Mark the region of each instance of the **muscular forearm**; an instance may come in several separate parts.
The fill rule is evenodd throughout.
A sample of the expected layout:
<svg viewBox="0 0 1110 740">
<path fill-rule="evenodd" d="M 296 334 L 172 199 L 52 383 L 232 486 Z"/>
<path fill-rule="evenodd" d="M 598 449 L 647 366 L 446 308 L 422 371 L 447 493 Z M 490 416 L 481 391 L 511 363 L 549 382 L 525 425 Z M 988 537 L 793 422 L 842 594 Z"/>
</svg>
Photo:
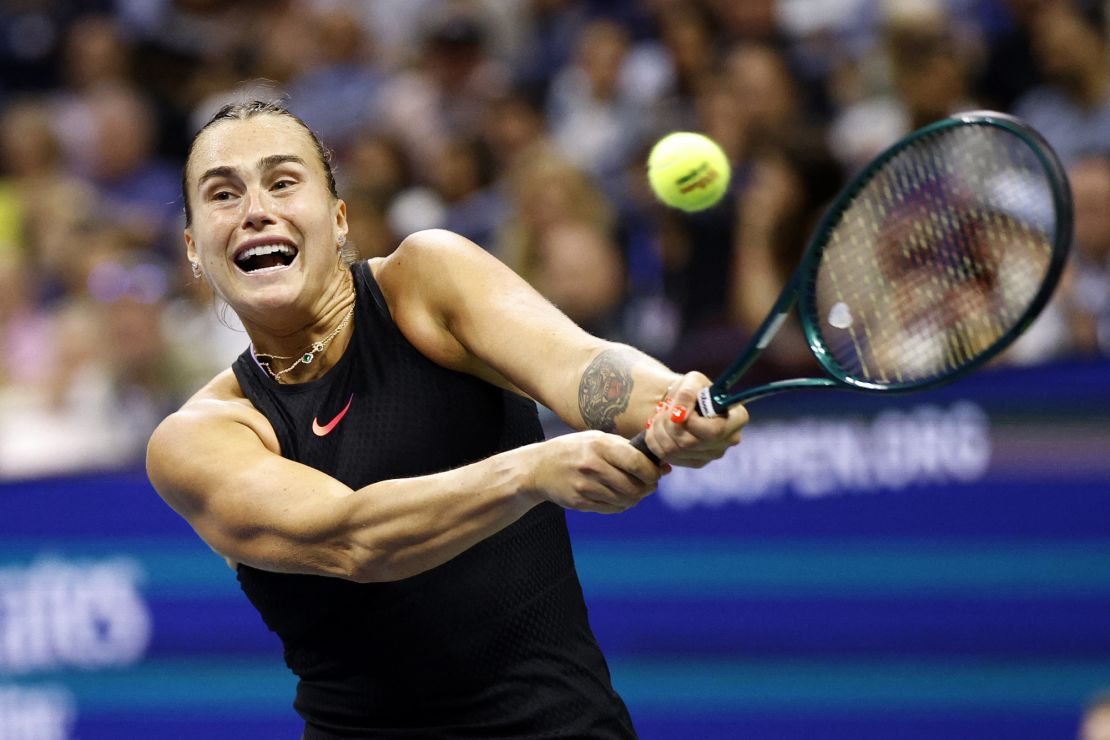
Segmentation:
<svg viewBox="0 0 1110 740">
<path fill-rule="evenodd" d="M 681 378 L 652 357 L 626 345 L 610 344 L 595 355 L 581 376 L 578 392 L 578 410 L 584 427 L 631 436 L 642 430 L 645 422 L 654 411 L 657 403 L 665 397 L 669 389 Z"/>
<path fill-rule="evenodd" d="M 339 575 L 359 581 L 394 580 L 414 575 L 446 562 L 478 542 L 512 524 L 538 503 L 546 500 L 566 508 L 599 513 L 618 513 L 635 504 L 654 489 L 660 471 L 623 439 L 617 436 L 587 431 L 517 448 L 451 471 L 415 478 L 380 482 L 350 494 L 343 514 L 341 534 L 337 539 L 341 549 L 349 554 L 350 570 Z"/>
<path fill-rule="evenodd" d="M 147 469 L 155 489 L 215 551 L 231 561 L 274 572 L 330 576 L 365 582 L 401 579 L 441 565 L 483 539 L 507 527 L 543 500 L 586 512 L 617 513 L 637 503 L 655 487 L 660 471 L 621 437 L 593 431 L 564 435 L 548 441 L 519 447 L 449 471 L 417 477 L 382 481 L 354 490 L 321 471 L 281 456 L 265 420 L 254 410 L 219 398 L 199 397 L 162 422 L 148 445 Z"/>
<path fill-rule="evenodd" d="M 544 498 L 532 483 L 527 464 L 529 448 L 519 448 L 458 469 L 421 477 L 383 481 L 353 492 L 345 502 L 341 529 L 333 535 L 350 555 L 350 572 L 341 576 L 362 582 L 398 580 L 417 574 L 446 562 L 480 541 L 513 523 Z"/>
</svg>

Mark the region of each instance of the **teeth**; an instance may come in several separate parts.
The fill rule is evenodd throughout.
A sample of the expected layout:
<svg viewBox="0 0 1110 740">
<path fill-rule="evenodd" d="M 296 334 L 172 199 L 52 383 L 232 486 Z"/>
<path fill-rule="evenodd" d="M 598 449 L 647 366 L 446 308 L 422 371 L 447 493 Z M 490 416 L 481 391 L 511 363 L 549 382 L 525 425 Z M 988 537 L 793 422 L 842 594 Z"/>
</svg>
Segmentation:
<svg viewBox="0 0 1110 740">
<path fill-rule="evenodd" d="M 288 255 L 295 255 L 295 250 L 287 244 L 267 244 L 253 247 L 246 250 L 236 257 L 236 261 L 244 261 L 253 257 L 262 256 L 275 253 L 280 253 Z"/>
</svg>

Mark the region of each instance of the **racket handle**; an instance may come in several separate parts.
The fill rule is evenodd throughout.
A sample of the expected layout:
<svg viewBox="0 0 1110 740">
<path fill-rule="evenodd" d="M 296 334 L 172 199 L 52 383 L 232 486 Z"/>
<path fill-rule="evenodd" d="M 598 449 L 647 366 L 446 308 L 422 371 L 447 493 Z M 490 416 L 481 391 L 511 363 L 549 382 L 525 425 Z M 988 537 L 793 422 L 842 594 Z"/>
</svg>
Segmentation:
<svg viewBox="0 0 1110 740">
<path fill-rule="evenodd" d="M 727 415 L 729 407 L 721 405 L 713 398 L 712 391 L 712 386 L 701 389 L 698 393 L 697 398 L 696 410 L 699 414 L 707 418 L 712 418 L 723 415 Z"/>
<path fill-rule="evenodd" d="M 708 418 L 719 416 L 728 412 L 727 407 L 719 405 L 712 397 L 711 388 L 705 388 L 698 392 L 697 403 L 694 407 L 695 412 Z M 641 431 L 630 440 L 631 445 L 645 455 L 657 466 L 661 464 L 661 460 L 651 451 L 646 442 L 646 431 Z"/>
<path fill-rule="evenodd" d="M 651 451 L 646 442 L 645 431 L 641 431 L 630 440 L 631 445 L 643 454 L 658 467 L 662 461 Z"/>
</svg>

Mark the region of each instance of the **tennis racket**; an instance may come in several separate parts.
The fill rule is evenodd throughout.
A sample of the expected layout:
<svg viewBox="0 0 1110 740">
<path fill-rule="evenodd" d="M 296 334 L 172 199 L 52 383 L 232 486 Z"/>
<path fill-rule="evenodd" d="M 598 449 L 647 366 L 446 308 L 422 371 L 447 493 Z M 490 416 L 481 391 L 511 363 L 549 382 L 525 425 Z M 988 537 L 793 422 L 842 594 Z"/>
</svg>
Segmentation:
<svg viewBox="0 0 1110 740">
<path fill-rule="evenodd" d="M 958 114 L 914 131 L 880 154 L 843 189 L 821 219 L 799 265 L 762 324 L 726 371 L 698 395 L 697 412 L 708 417 L 722 415 L 732 405 L 785 391 L 836 388 L 875 393 L 905 393 L 939 386 L 974 371 L 1011 344 L 1032 322 L 1047 303 L 1059 279 L 1071 242 L 1072 202 L 1065 172 L 1054 152 L 1037 132 L 1015 117 L 989 110 Z M 827 377 L 792 378 L 744 389 L 735 386 L 771 341 L 796 304 L 807 343 Z M 640 433 L 631 443 L 658 463 Z"/>
</svg>

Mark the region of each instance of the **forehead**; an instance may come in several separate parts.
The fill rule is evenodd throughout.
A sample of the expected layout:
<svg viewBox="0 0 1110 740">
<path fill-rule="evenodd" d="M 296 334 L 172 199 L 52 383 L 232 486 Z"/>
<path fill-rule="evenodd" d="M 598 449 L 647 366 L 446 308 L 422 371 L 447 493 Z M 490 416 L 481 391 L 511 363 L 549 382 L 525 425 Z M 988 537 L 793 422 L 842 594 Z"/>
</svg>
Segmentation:
<svg viewBox="0 0 1110 740">
<path fill-rule="evenodd" d="M 196 174 L 214 167 L 230 167 L 243 171 L 255 170 L 262 159 L 275 155 L 295 155 L 307 162 L 312 169 L 323 175 L 324 168 L 310 133 L 296 121 L 286 116 L 274 114 L 263 114 L 246 119 L 226 119 L 211 125 L 198 136 L 187 164 L 187 173 L 190 182 L 195 182 Z"/>
</svg>

